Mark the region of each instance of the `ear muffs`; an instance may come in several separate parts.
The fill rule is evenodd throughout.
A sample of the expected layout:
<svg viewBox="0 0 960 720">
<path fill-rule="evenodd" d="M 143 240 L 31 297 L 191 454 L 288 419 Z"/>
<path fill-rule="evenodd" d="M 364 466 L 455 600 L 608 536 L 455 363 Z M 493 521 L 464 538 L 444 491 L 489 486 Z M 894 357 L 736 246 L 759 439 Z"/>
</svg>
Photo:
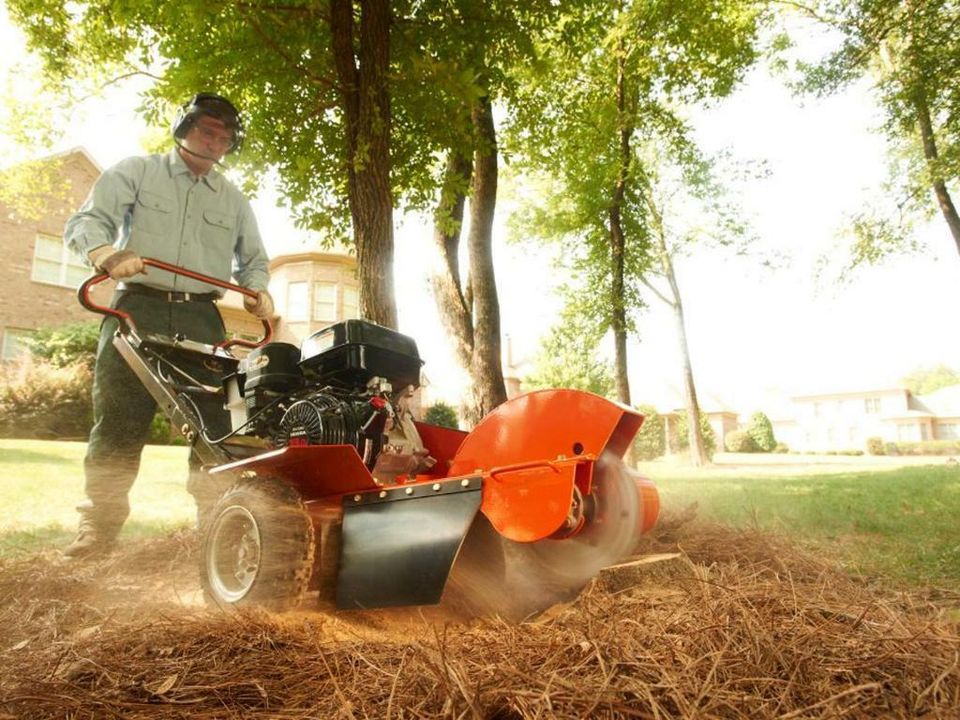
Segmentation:
<svg viewBox="0 0 960 720">
<path fill-rule="evenodd" d="M 242 146 L 245 134 L 239 111 L 227 98 L 213 93 L 198 93 L 187 102 L 179 107 L 172 126 L 173 137 L 178 141 L 183 140 L 187 134 L 195 125 L 200 116 L 205 115 L 218 119 L 233 133 L 233 141 L 226 154 L 239 152 Z"/>
</svg>

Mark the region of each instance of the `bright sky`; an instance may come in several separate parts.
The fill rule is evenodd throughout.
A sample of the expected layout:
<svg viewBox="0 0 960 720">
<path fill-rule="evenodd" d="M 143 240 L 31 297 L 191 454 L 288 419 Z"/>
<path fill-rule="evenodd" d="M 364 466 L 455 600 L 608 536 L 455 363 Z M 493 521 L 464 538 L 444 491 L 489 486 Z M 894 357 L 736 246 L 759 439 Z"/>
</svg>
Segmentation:
<svg viewBox="0 0 960 720">
<path fill-rule="evenodd" d="M 960 257 L 940 216 L 920 231 L 930 250 L 922 257 L 898 258 L 881 268 L 864 268 L 848 286 L 817 288 L 813 278 L 816 258 L 823 253 L 839 253 L 838 229 L 885 177 L 883 141 L 873 130 L 880 122 L 863 87 L 823 100 L 797 100 L 776 80 L 757 70 L 737 94 L 697 120 L 701 140 L 706 150 L 730 147 L 739 158 L 767 161 L 771 175 L 749 187 L 742 200 L 764 247 L 785 251 L 792 259 L 784 271 L 764 274 L 751 259 L 729 260 L 708 252 L 679 260 L 676 267 L 684 299 L 692 361 L 702 406 L 710 410 L 721 404 L 744 415 L 760 408 L 775 418 L 786 397 L 797 393 L 893 386 L 912 369 L 942 363 L 960 367 L 960 335 L 952 325 L 960 295 Z M 446 341 L 425 281 L 431 228 L 416 218 L 398 219 L 396 278 L 401 330 L 416 337 L 436 394 L 453 400 L 464 381 Z M 533 355 L 557 308 L 551 267 L 530 250 L 507 242 L 504 216 L 500 211 L 494 249 L 504 333 L 510 337 L 515 360 Z M 628 352 L 634 402 L 650 402 L 664 409 L 679 403 L 680 363 L 673 317 L 653 299 Z M 103 167 L 140 151 L 143 125 L 134 114 L 130 90 L 112 90 L 105 101 L 89 102 L 86 119 L 71 128 L 60 147 L 84 146 Z M 308 242 L 275 206 L 268 187 L 254 206 L 271 255 L 304 248 Z M 8 51 L 0 62 L 3 86 L 9 87 L 12 52 L 22 41 L 3 15 L 0 19 L 0 42 Z"/>
</svg>

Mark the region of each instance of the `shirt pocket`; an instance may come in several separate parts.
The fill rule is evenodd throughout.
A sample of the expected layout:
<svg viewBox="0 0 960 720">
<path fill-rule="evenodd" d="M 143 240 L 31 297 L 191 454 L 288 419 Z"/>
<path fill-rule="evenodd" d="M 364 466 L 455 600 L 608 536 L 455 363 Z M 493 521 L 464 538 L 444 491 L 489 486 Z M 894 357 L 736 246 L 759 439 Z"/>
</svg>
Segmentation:
<svg viewBox="0 0 960 720">
<path fill-rule="evenodd" d="M 161 194 L 147 190 L 141 189 L 137 196 L 136 203 L 133 214 L 132 223 L 133 227 L 149 233 L 165 235 L 170 234 L 175 226 L 174 222 L 176 205 L 174 200 Z"/>
<path fill-rule="evenodd" d="M 219 240 L 233 240 L 234 218 L 227 214 L 208 209 L 203 211 L 204 226 L 203 227 L 204 235 Z"/>
<path fill-rule="evenodd" d="M 173 200 L 163 195 L 147 190 L 140 190 L 137 196 L 137 202 L 139 206 L 148 210 L 163 213 L 172 213 L 174 209 L 174 204 Z"/>
</svg>

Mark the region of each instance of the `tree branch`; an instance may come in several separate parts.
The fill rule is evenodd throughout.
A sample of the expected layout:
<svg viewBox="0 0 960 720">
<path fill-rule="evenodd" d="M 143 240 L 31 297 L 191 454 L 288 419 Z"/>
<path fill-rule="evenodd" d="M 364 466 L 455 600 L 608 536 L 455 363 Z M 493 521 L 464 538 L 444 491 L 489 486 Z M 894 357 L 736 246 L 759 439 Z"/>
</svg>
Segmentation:
<svg viewBox="0 0 960 720">
<path fill-rule="evenodd" d="M 329 14 L 322 9 L 316 6 L 276 5 L 271 3 L 233 2 L 230 7 L 246 10 L 250 10 L 272 12 L 276 11 L 301 15 L 307 15 L 311 17 L 319 17 L 326 21 L 329 21 Z"/>
<path fill-rule="evenodd" d="M 669 299 L 655 286 L 651 283 L 645 275 L 641 275 L 640 278 L 641 283 L 647 287 L 653 294 L 670 307 L 675 307 L 675 303 Z"/>
<path fill-rule="evenodd" d="M 92 92 L 76 99 L 75 103 L 81 103 L 95 96 L 100 92 L 111 86 L 133 77 L 140 76 L 144 76 L 159 81 L 164 78 L 142 69 L 136 69 L 129 72 L 123 73 L 107 80 L 99 86 L 96 92 Z"/>
<path fill-rule="evenodd" d="M 249 15 L 246 18 L 256 33 L 272 51 L 287 63 L 288 67 L 301 71 L 315 84 L 328 89 L 334 89 L 334 81 L 328 77 L 311 72 L 310 69 L 297 60 L 289 56 L 277 42 L 266 33 L 261 24 L 253 17 Z"/>
</svg>

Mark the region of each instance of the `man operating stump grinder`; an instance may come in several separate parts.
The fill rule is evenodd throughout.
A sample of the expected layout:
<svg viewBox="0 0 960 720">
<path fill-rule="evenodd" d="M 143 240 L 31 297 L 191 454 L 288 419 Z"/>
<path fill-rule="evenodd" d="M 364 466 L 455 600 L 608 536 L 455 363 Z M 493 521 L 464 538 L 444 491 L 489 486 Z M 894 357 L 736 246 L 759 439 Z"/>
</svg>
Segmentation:
<svg viewBox="0 0 960 720">
<path fill-rule="evenodd" d="M 102 173 L 80 210 L 67 221 L 64 238 L 69 247 L 119 283 L 110 306 L 130 314 L 139 331 L 186 338 L 211 345 L 225 340 L 224 324 L 215 303 L 220 294 L 208 284 L 153 268 L 147 272 L 141 257 L 149 257 L 227 281 L 233 276 L 240 285 L 257 292 L 256 297 L 244 296 L 245 308 L 260 319 L 273 316 L 273 303 L 268 291 L 268 260 L 251 206 L 239 190 L 214 169 L 225 155 L 239 151 L 245 136 L 240 114 L 230 101 L 214 93 L 199 93 L 179 108 L 172 130 L 175 147 L 167 154 L 127 158 Z M 78 507 L 81 516 L 77 538 L 62 552 L 70 558 L 101 555 L 112 546 L 129 513 L 128 494 L 138 472 L 141 455 L 157 405 L 111 343 L 119 321 L 109 316 L 101 323 L 93 389 L 94 422 L 84 463 L 86 499 Z M 187 488 L 197 502 L 199 516 L 211 506 L 217 494 L 192 451 Z M 230 431 L 229 417 L 219 401 L 200 398 L 199 409 L 212 435 L 219 436 Z M 202 383 L 219 384 L 219 376 L 201 365 L 190 368 Z"/>
</svg>

